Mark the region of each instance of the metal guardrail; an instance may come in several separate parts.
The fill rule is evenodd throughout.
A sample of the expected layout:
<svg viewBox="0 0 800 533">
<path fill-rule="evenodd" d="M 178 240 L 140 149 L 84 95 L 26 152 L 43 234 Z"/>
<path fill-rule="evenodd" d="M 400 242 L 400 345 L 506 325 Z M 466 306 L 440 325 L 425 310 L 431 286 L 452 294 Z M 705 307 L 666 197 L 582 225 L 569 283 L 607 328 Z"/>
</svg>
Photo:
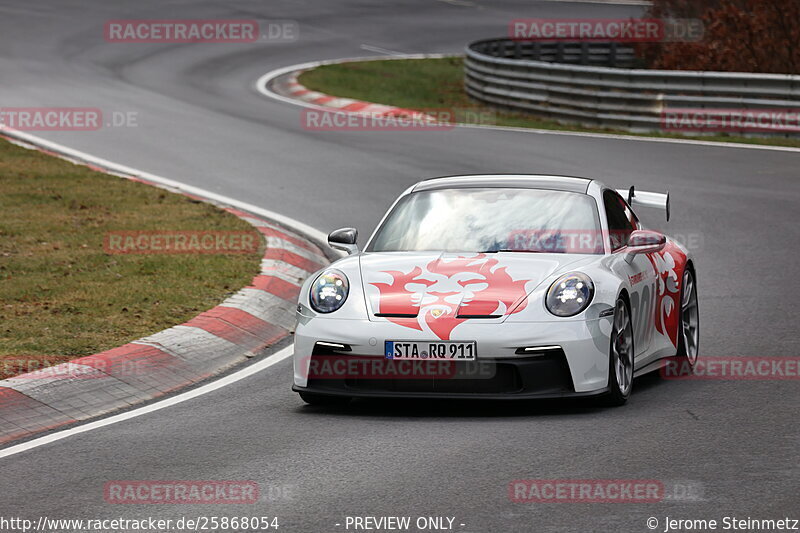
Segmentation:
<svg viewBox="0 0 800 533">
<path fill-rule="evenodd" d="M 800 110 L 800 76 L 792 75 L 695 71 L 675 71 L 634 68 L 641 65 L 634 55 L 631 47 L 614 43 L 587 42 L 581 43 L 557 43 L 519 42 L 506 39 L 490 39 L 474 42 L 467 46 L 465 62 L 465 89 L 470 96 L 484 103 L 510 110 L 528 112 L 562 122 L 594 127 L 622 129 L 634 132 L 662 131 L 662 116 L 665 111 L 692 109 Z M 797 136 L 797 133 L 780 132 L 774 134 Z M 744 128 L 740 133 L 752 133 Z"/>
<path fill-rule="evenodd" d="M 578 43 L 568 42 L 551 43 L 514 41 L 506 39 L 494 39 L 490 40 L 479 41 L 470 45 L 470 49 L 488 56 L 510 59 L 542 61 L 560 63 L 630 68 L 643 65 L 635 56 L 633 48 L 627 45 L 614 42 L 592 42 L 586 41 Z"/>
</svg>

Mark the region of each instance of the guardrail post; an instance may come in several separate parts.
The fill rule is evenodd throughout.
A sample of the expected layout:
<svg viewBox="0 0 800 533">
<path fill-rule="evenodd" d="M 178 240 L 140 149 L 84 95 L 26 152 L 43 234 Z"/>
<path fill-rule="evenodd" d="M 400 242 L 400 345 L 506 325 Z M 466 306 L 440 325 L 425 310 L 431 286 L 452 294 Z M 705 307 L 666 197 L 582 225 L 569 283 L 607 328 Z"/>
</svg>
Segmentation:
<svg viewBox="0 0 800 533">
<path fill-rule="evenodd" d="M 610 67 L 616 66 L 617 55 L 618 49 L 618 42 L 611 42 L 609 46 L 607 65 Z"/>
<path fill-rule="evenodd" d="M 585 65 L 589 64 L 589 44 L 586 40 L 581 43 L 581 51 L 579 60 L 580 64 Z"/>
</svg>

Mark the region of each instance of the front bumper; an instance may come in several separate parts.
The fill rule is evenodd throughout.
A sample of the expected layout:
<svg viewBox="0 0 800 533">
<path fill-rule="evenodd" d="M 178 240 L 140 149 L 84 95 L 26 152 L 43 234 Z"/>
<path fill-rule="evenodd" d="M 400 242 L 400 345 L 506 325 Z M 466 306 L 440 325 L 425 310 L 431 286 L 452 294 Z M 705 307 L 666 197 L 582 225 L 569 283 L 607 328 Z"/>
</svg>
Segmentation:
<svg viewBox="0 0 800 533">
<path fill-rule="evenodd" d="M 467 375 L 412 377 L 387 378 L 383 376 L 377 379 L 372 376 L 351 376 L 334 379 L 327 377 L 320 379 L 311 375 L 304 387 L 295 385 L 291 388 L 296 392 L 306 392 L 324 395 L 366 398 L 386 397 L 401 398 L 498 399 L 536 399 L 592 396 L 605 393 L 607 388 L 584 392 L 576 392 L 562 351 L 552 351 L 544 356 L 512 359 L 497 359 L 472 363 L 450 363 L 454 365 L 481 365 L 481 370 L 468 370 Z M 321 359 L 333 357 L 326 354 L 312 357 Z M 381 361 L 384 365 L 393 362 Z"/>
<path fill-rule="evenodd" d="M 478 398 L 494 399 L 555 398 L 604 394 L 607 390 L 609 364 L 608 360 L 611 318 L 603 318 L 592 320 L 564 320 L 532 323 L 526 322 L 482 323 L 478 320 L 460 325 L 451 340 L 477 340 L 480 372 L 454 376 L 410 377 L 393 378 L 358 375 L 316 377 L 308 374 L 314 358 L 334 355 L 343 359 L 350 357 L 387 362 L 383 352 L 384 340 L 431 340 L 430 335 L 388 322 L 337 319 L 326 317 L 300 321 L 296 327 L 294 362 L 294 391 L 355 397 Z M 516 353 L 519 347 L 556 346 L 560 348 L 534 357 Z M 319 341 L 345 344 L 350 348 L 349 352 L 320 352 Z"/>
<path fill-rule="evenodd" d="M 343 391 L 292 386 L 294 392 L 305 392 L 330 396 L 338 396 L 352 398 L 397 398 L 420 399 L 453 399 L 476 400 L 532 400 L 595 397 L 601 396 L 609 390 L 605 388 L 596 391 L 582 392 L 576 392 L 560 394 L 536 393 L 504 394 L 482 393 L 423 393 L 375 391 L 353 391 L 347 390 Z"/>
</svg>

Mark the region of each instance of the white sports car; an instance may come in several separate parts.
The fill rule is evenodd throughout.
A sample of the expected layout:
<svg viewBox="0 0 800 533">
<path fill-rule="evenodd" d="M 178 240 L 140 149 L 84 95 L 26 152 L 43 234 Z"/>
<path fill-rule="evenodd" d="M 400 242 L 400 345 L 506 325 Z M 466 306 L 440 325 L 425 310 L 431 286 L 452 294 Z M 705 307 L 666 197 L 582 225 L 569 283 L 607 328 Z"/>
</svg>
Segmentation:
<svg viewBox="0 0 800 533">
<path fill-rule="evenodd" d="M 661 367 L 665 358 L 678 357 L 691 368 L 698 357 L 699 326 L 695 270 L 692 257 L 683 246 L 659 233 L 643 229 L 631 206 L 660 207 L 669 215 L 669 194 L 611 189 L 594 179 L 539 175 L 481 175 L 445 177 L 421 181 L 404 192 L 395 202 L 361 252 L 356 245 L 358 231 L 348 227 L 329 234 L 329 245 L 350 254 L 308 278 L 300 291 L 294 347 L 294 390 L 308 403 L 339 403 L 355 397 L 474 398 L 501 399 L 601 396 L 607 404 L 619 405 L 628 401 L 634 377 Z"/>
</svg>

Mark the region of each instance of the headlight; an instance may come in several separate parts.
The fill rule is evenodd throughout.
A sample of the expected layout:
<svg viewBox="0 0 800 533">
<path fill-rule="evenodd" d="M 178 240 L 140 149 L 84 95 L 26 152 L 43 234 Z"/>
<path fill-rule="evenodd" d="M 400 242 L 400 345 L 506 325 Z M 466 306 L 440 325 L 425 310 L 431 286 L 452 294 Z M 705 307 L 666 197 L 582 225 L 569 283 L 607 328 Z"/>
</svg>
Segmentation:
<svg viewBox="0 0 800 533">
<path fill-rule="evenodd" d="M 594 292 L 593 284 L 590 278 L 586 275 L 578 272 L 574 272 L 560 277 L 552 284 L 548 290 L 545 303 L 548 311 L 557 316 L 562 317 L 568 317 L 576 315 L 581 312 L 588 306 L 592 299 Z"/>
<path fill-rule="evenodd" d="M 349 283 L 347 277 L 341 272 L 337 270 L 331 269 L 325 271 L 316 278 L 311 286 L 309 298 L 311 307 L 316 311 L 320 313 L 330 313 L 335 311 L 343 305 L 347 298 L 349 291 Z"/>
</svg>

